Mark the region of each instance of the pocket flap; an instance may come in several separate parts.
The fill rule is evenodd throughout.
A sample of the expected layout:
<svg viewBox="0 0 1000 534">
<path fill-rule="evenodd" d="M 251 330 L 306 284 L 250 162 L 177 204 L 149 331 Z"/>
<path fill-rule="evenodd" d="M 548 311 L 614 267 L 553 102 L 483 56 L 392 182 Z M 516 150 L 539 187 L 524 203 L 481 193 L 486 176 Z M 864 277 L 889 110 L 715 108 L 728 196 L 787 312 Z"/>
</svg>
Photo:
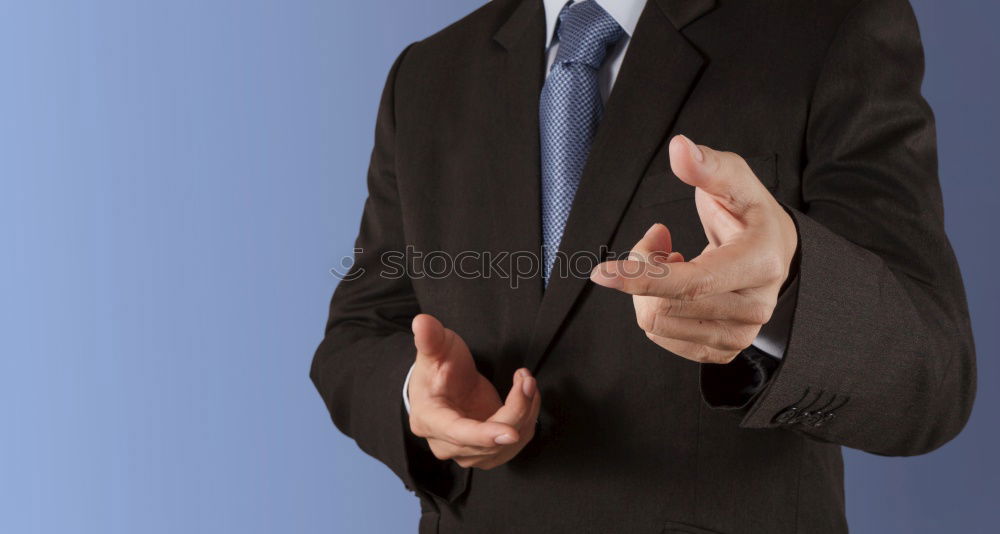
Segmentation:
<svg viewBox="0 0 1000 534">
<path fill-rule="evenodd" d="M 717 532 L 688 524 L 670 521 L 666 523 L 661 533 L 668 534 L 721 534 Z"/>
</svg>

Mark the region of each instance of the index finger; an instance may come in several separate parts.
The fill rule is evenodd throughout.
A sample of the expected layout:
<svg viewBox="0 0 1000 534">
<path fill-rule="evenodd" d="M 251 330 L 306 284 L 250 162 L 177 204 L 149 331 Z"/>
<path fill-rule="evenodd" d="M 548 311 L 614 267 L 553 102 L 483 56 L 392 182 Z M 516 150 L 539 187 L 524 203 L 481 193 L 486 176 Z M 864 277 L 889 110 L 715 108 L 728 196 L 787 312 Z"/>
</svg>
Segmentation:
<svg viewBox="0 0 1000 534">
<path fill-rule="evenodd" d="M 485 422 L 467 417 L 447 403 L 437 400 L 416 406 L 410 414 L 410 429 L 416 436 L 450 443 L 456 446 L 486 449 L 515 442 L 519 437 L 516 430 L 509 425 L 489 421 Z"/>
<path fill-rule="evenodd" d="M 591 280 L 596 284 L 633 295 L 690 300 L 696 300 L 707 296 L 765 285 L 769 279 L 769 265 L 765 259 L 743 251 L 739 245 L 728 245 L 711 250 L 688 262 L 656 263 L 628 260 L 605 262 L 597 266 L 591 273 Z"/>
<path fill-rule="evenodd" d="M 444 426 L 441 438 L 454 444 L 461 446 L 484 448 L 490 448 L 499 445 L 504 445 L 516 442 L 519 438 L 519 433 L 514 427 L 500 422 L 488 421 L 484 422 L 464 417 L 457 417 Z"/>
</svg>

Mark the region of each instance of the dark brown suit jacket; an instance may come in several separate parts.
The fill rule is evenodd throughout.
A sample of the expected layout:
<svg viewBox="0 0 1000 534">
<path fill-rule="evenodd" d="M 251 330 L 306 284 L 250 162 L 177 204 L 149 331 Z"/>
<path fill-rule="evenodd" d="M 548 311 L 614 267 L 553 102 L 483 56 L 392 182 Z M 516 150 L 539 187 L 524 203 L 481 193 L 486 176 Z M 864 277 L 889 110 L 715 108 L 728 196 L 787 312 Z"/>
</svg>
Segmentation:
<svg viewBox="0 0 1000 534">
<path fill-rule="evenodd" d="M 654 346 L 636 325 L 631 298 L 581 279 L 555 278 L 545 292 L 538 277 L 517 286 L 500 277 L 381 277 L 380 254 L 389 251 L 537 251 L 540 244 L 538 101 L 544 78 L 544 16 L 541 0 L 494 0 L 450 27 L 408 48 L 391 69 L 379 114 L 354 272 L 366 274 L 341 283 L 333 297 L 328 327 L 311 372 L 337 427 L 393 470 L 422 500 L 421 532 L 833 533 L 846 531 L 841 445 L 890 456 L 930 452 L 958 434 L 970 413 L 975 387 L 974 349 L 960 273 L 944 231 L 932 113 L 919 93 L 924 64 L 916 22 L 907 0 L 648 0 L 602 119 L 561 245 L 566 251 L 627 251 L 653 222 L 666 223 L 684 257 L 695 257 L 707 243 L 693 203 L 693 191 L 670 173 L 666 144 L 672 135 L 683 132 L 701 144 L 741 154 L 794 218 L 800 236 L 799 291 L 786 357 L 765 388 L 750 399 L 733 401 L 742 358 L 727 366 L 700 366 Z M 481 371 L 505 394 L 513 371 L 522 364 L 535 370 L 543 401 L 537 436 L 513 462 L 491 471 L 469 471 L 434 459 L 409 432 L 400 390 L 415 353 L 408 325 L 417 312 L 431 313 L 466 339 Z"/>
</svg>

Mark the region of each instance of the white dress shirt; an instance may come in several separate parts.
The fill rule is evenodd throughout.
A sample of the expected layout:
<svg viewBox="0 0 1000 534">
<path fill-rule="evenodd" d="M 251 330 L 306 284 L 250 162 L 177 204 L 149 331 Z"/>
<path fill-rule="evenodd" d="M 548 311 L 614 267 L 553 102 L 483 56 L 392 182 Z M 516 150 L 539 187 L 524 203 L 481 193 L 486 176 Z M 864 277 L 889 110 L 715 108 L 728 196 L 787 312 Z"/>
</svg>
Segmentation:
<svg viewBox="0 0 1000 534">
<path fill-rule="evenodd" d="M 628 49 L 630 41 L 647 0 L 581 0 L 597 2 L 624 29 L 625 35 L 607 55 L 599 73 L 599 82 L 602 99 L 606 102 L 611 92 Z M 779 298 L 771 320 L 763 326 L 753 344 L 758 349 L 773 357 L 781 359 L 785 353 L 793 311 L 794 311 L 798 280 L 796 279 Z M 547 62 L 546 73 L 550 70 L 556 58 L 559 46 L 558 38 L 555 32 L 559 14 L 569 0 L 543 0 L 546 20 L 546 50 Z M 404 381 L 403 398 L 407 412 L 409 412 L 408 385 L 413 369 L 412 365 Z"/>
<path fill-rule="evenodd" d="M 599 86 L 602 98 L 606 102 L 617 77 L 630 41 L 640 16 L 647 0 L 582 0 L 585 1 L 595 1 L 624 29 L 625 35 L 606 56 L 599 73 Z M 559 14 L 568 0 L 545 0 L 544 5 L 546 20 L 546 47 L 547 61 L 546 72 L 549 72 L 558 52 L 559 44 L 556 29 Z"/>
</svg>

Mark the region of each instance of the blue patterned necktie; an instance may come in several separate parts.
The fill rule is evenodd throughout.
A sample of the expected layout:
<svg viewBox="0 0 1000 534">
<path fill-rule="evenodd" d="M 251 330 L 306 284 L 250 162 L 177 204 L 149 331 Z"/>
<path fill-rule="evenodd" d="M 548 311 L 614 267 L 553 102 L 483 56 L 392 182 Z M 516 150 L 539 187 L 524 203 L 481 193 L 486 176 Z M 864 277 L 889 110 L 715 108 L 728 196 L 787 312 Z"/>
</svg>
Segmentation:
<svg viewBox="0 0 1000 534">
<path fill-rule="evenodd" d="M 557 28 L 559 46 L 557 54 L 541 93 L 540 104 L 540 125 L 542 180 L 541 187 L 543 280 L 547 287 L 572 204 L 590 149 L 592 140 L 603 111 L 598 75 L 606 54 L 625 34 L 619 24 L 594 0 L 588 0 L 578 3 L 570 3 L 561 11 Z"/>
</svg>

